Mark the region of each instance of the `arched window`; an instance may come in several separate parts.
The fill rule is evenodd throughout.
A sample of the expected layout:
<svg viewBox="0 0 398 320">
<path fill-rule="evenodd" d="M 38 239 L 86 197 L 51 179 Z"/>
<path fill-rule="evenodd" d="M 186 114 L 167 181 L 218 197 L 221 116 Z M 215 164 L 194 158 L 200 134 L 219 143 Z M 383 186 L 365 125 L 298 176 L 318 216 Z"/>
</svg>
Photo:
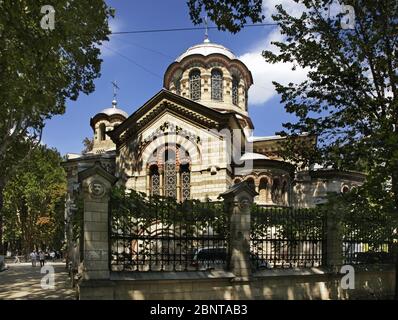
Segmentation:
<svg viewBox="0 0 398 320">
<path fill-rule="evenodd" d="M 344 185 L 341 190 L 342 193 L 348 193 L 350 191 L 348 186 L 346 185 Z"/>
<path fill-rule="evenodd" d="M 260 181 L 259 188 L 259 201 L 263 203 L 267 202 L 267 188 L 268 182 L 266 178 L 262 178 Z"/>
<path fill-rule="evenodd" d="M 150 169 L 150 193 L 153 197 L 153 195 L 159 196 L 160 194 L 160 177 L 158 167 L 157 165 L 153 165 Z"/>
<path fill-rule="evenodd" d="M 184 201 L 190 199 L 191 191 L 190 192 L 191 184 L 191 177 L 190 173 L 189 164 L 184 164 L 180 166 L 180 177 L 181 185 L 181 201 Z"/>
<path fill-rule="evenodd" d="M 255 190 L 255 182 L 253 178 L 250 178 L 246 179 L 246 180 L 250 188 L 253 188 L 251 189 Z"/>
<path fill-rule="evenodd" d="M 273 203 L 279 203 L 281 199 L 280 194 L 281 192 L 280 183 L 279 179 L 274 179 L 272 187 L 271 196 Z"/>
<path fill-rule="evenodd" d="M 104 141 L 106 138 L 105 134 L 106 130 L 106 127 L 104 123 L 101 123 L 99 126 L 99 139 L 100 141 Z"/>
<path fill-rule="evenodd" d="M 234 76 L 232 79 L 232 102 L 233 104 L 238 106 L 239 100 L 239 91 L 238 93 L 239 82 L 238 78 Z"/>
<path fill-rule="evenodd" d="M 223 98 L 223 76 L 221 71 L 217 69 L 213 69 L 211 73 L 211 95 L 213 100 L 222 100 Z"/>
<path fill-rule="evenodd" d="M 237 184 L 241 182 L 241 179 L 238 178 L 234 180 L 234 184 Z"/>
<path fill-rule="evenodd" d="M 287 205 L 288 203 L 288 186 L 287 181 L 284 181 L 282 185 L 281 195 L 281 199 L 284 205 Z"/>
<path fill-rule="evenodd" d="M 190 89 L 190 96 L 192 100 L 199 100 L 201 97 L 201 74 L 199 70 L 195 69 L 194 71 L 193 69 L 189 75 Z"/>
<path fill-rule="evenodd" d="M 164 184 L 165 194 L 163 194 L 167 197 L 171 197 L 176 198 L 177 196 L 177 181 L 176 160 L 176 156 L 175 151 L 169 148 L 165 151 L 165 155 L 164 177 L 165 179 Z"/>
<path fill-rule="evenodd" d="M 189 152 L 177 145 L 166 145 L 167 146 L 160 147 L 152 153 L 149 170 L 148 187 L 150 195 L 157 195 L 174 198 L 180 201 L 184 201 L 191 198 L 191 179 L 190 164 L 191 164 Z M 161 166 L 163 169 L 159 170 Z"/>
<path fill-rule="evenodd" d="M 176 94 L 180 95 L 181 93 L 181 84 L 180 79 L 175 79 L 174 81 L 175 91 L 176 89 Z"/>
</svg>

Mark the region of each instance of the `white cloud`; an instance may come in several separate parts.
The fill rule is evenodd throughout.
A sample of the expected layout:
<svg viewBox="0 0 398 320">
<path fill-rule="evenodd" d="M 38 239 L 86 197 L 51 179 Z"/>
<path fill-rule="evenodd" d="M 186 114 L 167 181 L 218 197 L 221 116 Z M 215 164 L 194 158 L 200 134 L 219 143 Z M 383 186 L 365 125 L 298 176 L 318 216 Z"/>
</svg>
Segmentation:
<svg viewBox="0 0 398 320">
<path fill-rule="evenodd" d="M 273 41 L 283 41 L 283 36 L 279 33 L 279 28 L 275 28 L 262 40 L 258 42 L 247 52 L 243 53 L 239 58 L 252 72 L 254 83 L 249 92 L 249 103 L 255 105 L 263 104 L 270 100 L 277 94 L 271 81 L 275 81 L 282 84 L 288 84 L 289 82 L 298 83 L 302 82 L 306 77 L 308 71 L 297 66 L 295 71 L 292 70 L 294 64 L 290 63 L 279 63 L 273 64 L 267 63 L 261 54 L 263 50 L 269 50 L 276 53 L 278 48 L 270 43 Z M 301 15 L 303 9 L 302 5 L 298 5 L 291 0 L 279 0 L 275 1 L 263 1 L 263 12 L 267 20 L 271 20 L 271 14 L 276 12 L 275 5 L 281 3 L 286 10 L 291 14 L 297 16 Z"/>
<path fill-rule="evenodd" d="M 291 15 L 295 17 L 299 17 L 302 13 L 305 8 L 305 6 L 297 3 L 292 0 L 264 0 L 262 6 L 263 15 L 266 17 L 264 22 L 274 22 L 272 19 L 271 15 L 276 13 L 277 11 L 275 7 L 277 5 L 281 4 L 284 9 Z"/>
</svg>

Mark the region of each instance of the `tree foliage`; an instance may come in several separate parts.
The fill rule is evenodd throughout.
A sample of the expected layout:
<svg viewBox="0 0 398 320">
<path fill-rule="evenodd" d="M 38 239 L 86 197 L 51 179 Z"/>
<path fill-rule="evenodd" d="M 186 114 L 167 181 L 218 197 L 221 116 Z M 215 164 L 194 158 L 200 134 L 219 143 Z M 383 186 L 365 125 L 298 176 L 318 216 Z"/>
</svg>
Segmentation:
<svg viewBox="0 0 398 320">
<path fill-rule="evenodd" d="M 198 200 L 187 200 L 183 202 L 178 202 L 175 198 L 155 196 L 148 198 L 145 193 L 137 192 L 134 190 L 127 190 L 123 188 L 116 187 L 112 189 L 110 205 L 113 225 L 125 231 L 133 232 L 142 229 L 149 229 L 152 224 L 160 222 L 172 230 L 177 225 L 185 228 L 185 232 L 192 235 L 199 230 L 205 230 L 211 226 L 216 233 L 225 234 L 226 222 L 227 217 L 222 203 L 206 201 L 205 203 Z"/>
<path fill-rule="evenodd" d="M 94 138 L 91 138 L 85 137 L 83 141 L 82 142 L 84 146 L 84 150 L 83 148 L 82 152 L 84 154 L 92 150 L 94 145 Z"/>
<path fill-rule="evenodd" d="M 17 242 L 21 243 L 23 249 L 27 252 L 33 248 L 58 247 L 63 239 L 64 225 L 64 198 L 66 190 L 66 177 L 64 169 L 60 166 L 61 158 L 57 151 L 41 146 L 33 150 L 28 157 L 21 162 L 18 168 L 8 182 L 4 192 L 4 235 L 7 242 L 15 243 Z"/>
<path fill-rule="evenodd" d="M 25 148 L 32 149 L 40 142 L 45 121 L 55 115 L 64 114 L 67 99 L 76 100 L 81 92 L 88 94 L 94 90 L 94 81 L 100 74 L 100 44 L 109 37 L 108 17 L 113 16 L 113 10 L 102 0 L 81 1 L 77 0 L 54 0 L 50 3 L 55 11 L 55 23 L 53 31 L 44 29 L 40 25 L 44 15 L 41 11 L 42 6 L 49 5 L 48 1 L 40 0 L 2 0 L 0 4 L 0 255 L 2 251 L 2 222 L 3 191 L 8 178 L 12 175 L 16 165 L 29 153 Z"/>
<path fill-rule="evenodd" d="M 334 19 L 327 19 L 323 13 L 331 1 L 320 0 L 316 1 L 300 1 L 308 9 L 298 18 L 293 17 L 280 6 L 277 7 L 278 13 L 272 17 L 279 24 L 281 32 L 285 37 L 285 41 L 273 43 L 280 49 L 278 53 L 264 51 L 263 55 L 268 62 L 292 62 L 303 68 L 309 68 L 308 78 L 300 84 L 284 84 L 274 83 L 287 112 L 296 114 L 298 119 L 297 123 L 285 123 L 286 133 L 292 136 L 305 132 L 318 136 L 318 147 L 313 154 L 311 161 L 340 169 L 359 170 L 368 173 L 368 181 L 363 188 L 377 186 L 378 198 L 395 201 L 395 211 L 398 205 L 398 76 L 397 72 L 398 62 L 398 2 L 388 0 L 384 1 L 357 0 L 345 2 L 355 8 L 355 27 L 351 30 L 341 28 L 341 14 Z M 296 161 L 309 161 L 302 156 L 300 148 L 290 145 L 290 153 Z M 368 190 L 368 195 L 376 190 Z M 391 200 L 388 194 L 394 195 Z"/>
<path fill-rule="evenodd" d="M 81 92 L 88 94 L 94 90 L 94 79 L 100 75 L 100 66 L 101 62 L 99 45 L 104 41 L 108 40 L 107 36 L 110 32 L 107 19 L 112 14 L 112 10 L 101 0 L 83 1 L 58 0 L 50 2 L 55 10 L 55 28 L 51 30 L 42 29 L 40 22 L 44 15 L 40 12 L 43 5 L 48 5 L 47 1 L 28 0 L 18 1 L 5 0 L 0 2 L 0 156 L 0 176 L 4 178 L 10 166 L 7 156 L 15 147 L 15 143 L 29 139 L 36 141 L 40 136 L 45 120 L 53 116 L 64 112 L 66 99 L 76 100 Z"/>
<path fill-rule="evenodd" d="M 261 22 L 264 17 L 261 13 L 262 9 L 262 0 L 222 0 L 218 1 L 210 0 L 188 0 L 187 3 L 191 19 L 195 24 L 199 24 L 203 22 L 203 17 L 200 15 L 205 11 L 211 20 L 215 22 L 219 29 L 224 30 L 228 30 L 235 33 L 241 30 L 243 26 L 247 21 L 248 17 L 253 23 Z"/>
</svg>

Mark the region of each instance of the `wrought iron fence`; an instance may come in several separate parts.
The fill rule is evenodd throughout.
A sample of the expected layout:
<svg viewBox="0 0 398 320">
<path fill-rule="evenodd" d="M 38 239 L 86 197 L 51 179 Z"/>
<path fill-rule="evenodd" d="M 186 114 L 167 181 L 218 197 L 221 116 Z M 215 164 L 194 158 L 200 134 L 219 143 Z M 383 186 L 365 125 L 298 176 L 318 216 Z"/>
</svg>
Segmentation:
<svg viewBox="0 0 398 320">
<path fill-rule="evenodd" d="M 188 271 L 225 268 L 227 264 L 229 219 L 222 202 L 202 202 L 194 200 L 178 203 L 172 198 L 153 197 L 149 199 L 133 191 L 127 194 L 121 189 L 114 189 L 111 196 L 110 207 L 110 266 L 112 271 Z M 263 207 L 254 204 L 251 211 L 250 256 L 252 266 L 258 269 L 272 268 L 315 267 L 326 265 L 326 249 L 327 211 L 321 208 L 303 209 L 284 207 Z M 372 218 L 365 214 L 362 216 L 328 217 L 338 224 L 342 233 L 335 233 L 336 241 L 342 241 L 342 263 L 346 264 L 393 263 L 393 240 L 387 235 L 392 235 L 391 223 L 378 216 Z M 329 233 L 329 241 L 334 241 Z"/>
<path fill-rule="evenodd" d="M 227 233 L 228 225 L 223 203 L 213 202 L 186 201 L 178 204 L 174 199 L 155 197 L 148 199 L 132 191 L 128 196 L 121 190 L 114 190 L 111 197 L 110 210 L 110 247 L 110 255 L 111 271 L 185 271 L 224 268 L 227 260 Z"/>
<path fill-rule="evenodd" d="M 341 224 L 342 232 L 342 252 L 344 264 L 390 264 L 394 262 L 394 243 L 393 238 L 395 225 L 389 216 L 367 214 L 365 213 L 352 213 L 344 217 Z"/>
<path fill-rule="evenodd" d="M 309 267 L 322 266 L 323 260 L 324 232 L 326 220 L 323 212 L 319 209 L 298 209 L 286 207 L 282 208 L 253 206 L 251 214 L 251 258 L 255 266 L 259 268 L 278 268 Z"/>
</svg>

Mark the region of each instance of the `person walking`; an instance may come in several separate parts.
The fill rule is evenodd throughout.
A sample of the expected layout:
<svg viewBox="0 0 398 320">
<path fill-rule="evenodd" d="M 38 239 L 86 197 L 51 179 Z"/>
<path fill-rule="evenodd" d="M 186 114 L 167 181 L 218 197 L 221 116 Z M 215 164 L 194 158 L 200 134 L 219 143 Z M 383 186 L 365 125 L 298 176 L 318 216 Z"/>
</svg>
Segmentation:
<svg viewBox="0 0 398 320">
<path fill-rule="evenodd" d="M 40 251 L 39 256 L 40 263 L 40 267 L 43 267 L 45 263 L 45 253 L 42 251 Z"/>
<path fill-rule="evenodd" d="M 20 260 L 18 255 L 18 251 L 16 251 L 16 253 L 14 262 L 16 265 L 16 263 L 20 264 Z"/>
<path fill-rule="evenodd" d="M 31 261 L 32 263 L 32 267 L 35 267 L 36 265 L 36 252 L 34 251 L 33 250 L 30 254 Z"/>
</svg>

